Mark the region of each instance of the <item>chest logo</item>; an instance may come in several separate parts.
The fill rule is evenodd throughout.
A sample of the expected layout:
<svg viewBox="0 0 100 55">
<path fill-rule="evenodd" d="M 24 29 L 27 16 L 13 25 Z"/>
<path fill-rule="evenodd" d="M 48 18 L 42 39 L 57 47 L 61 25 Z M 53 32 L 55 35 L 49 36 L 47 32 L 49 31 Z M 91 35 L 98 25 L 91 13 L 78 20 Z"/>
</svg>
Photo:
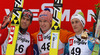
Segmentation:
<svg viewBox="0 0 100 55">
<path fill-rule="evenodd" d="M 73 39 L 69 39 L 69 45 L 72 46 L 73 44 Z"/>
<path fill-rule="evenodd" d="M 38 41 L 43 41 L 43 37 L 42 34 L 40 35 L 38 35 Z"/>
</svg>

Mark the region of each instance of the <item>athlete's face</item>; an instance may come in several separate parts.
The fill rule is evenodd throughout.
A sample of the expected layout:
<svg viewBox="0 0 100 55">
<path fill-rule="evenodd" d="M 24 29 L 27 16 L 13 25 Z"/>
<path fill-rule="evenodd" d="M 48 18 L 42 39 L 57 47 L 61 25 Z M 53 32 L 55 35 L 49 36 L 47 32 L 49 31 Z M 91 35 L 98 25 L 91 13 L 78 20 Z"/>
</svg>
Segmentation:
<svg viewBox="0 0 100 55">
<path fill-rule="evenodd" d="M 79 19 L 75 18 L 74 19 L 73 18 L 71 22 L 72 26 L 72 27 L 75 33 L 77 33 L 83 30 L 83 27 Z"/>
<path fill-rule="evenodd" d="M 28 27 L 31 23 L 30 18 L 26 17 L 28 16 L 23 16 L 21 19 L 21 25 L 20 23 L 21 27 L 21 28 L 25 29 L 28 28 Z"/>
<path fill-rule="evenodd" d="M 46 20 L 45 19 L 41 19 L 40 21 L 39 19 L 39 24 L 41 29 L 43 32 L 47 32 L 51 27 L 50 23 Z"/>
</svg>

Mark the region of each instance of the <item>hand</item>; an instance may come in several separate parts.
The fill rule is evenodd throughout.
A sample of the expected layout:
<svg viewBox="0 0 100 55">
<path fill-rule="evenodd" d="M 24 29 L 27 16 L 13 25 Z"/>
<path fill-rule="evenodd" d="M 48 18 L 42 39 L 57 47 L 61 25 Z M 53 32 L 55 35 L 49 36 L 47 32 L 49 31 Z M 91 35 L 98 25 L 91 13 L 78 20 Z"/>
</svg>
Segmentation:
<svg viewBox="0 0 100 55">
<path fill-rule="evenodd" d="M 1 26 L 2 29 L 7 27 L 7 26 L 9 23 L 10 22 L 13 11 L 12 11 L 6 16 L 4 16 L 4 18 L 3 22 Z"/>
<path fill-rule="evenodd" d="M 86 31 L 84 31 L 81 36 L 81 38 L 86 39 L 88 38 L 88 35 Z"/>
</svg>

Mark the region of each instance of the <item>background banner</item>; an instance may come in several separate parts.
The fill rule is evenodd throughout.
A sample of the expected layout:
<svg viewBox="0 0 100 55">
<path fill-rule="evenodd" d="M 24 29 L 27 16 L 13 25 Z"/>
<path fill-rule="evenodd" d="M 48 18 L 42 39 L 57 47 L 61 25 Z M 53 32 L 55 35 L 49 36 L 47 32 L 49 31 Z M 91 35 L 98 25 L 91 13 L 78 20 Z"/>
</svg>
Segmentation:
<svg viewBox="0 0 100 55">
<path fill-rule="evenodd" d="M 85 17 L 86 23 L 85 28 L 88 29 L 92 26 L 94 25 L 92 24 L 96 21 L 95 20 L 93 17 L 92 18 L 90 14 L 94 14 L 96 11 L 94 8 L 96 7 L 94 5 L 98 3 L 98 0 L 64 0 L 63 3 L 63 10 L 62 17 L 61 22 L 62 20 L 61 24 L 61 28 L 64 29 L 71 31 L 73 31 L 72 27 L 71 26 L 70 19 L 73 14 L 78 12 L 81 11 L 83 12 Z M 29 27 L 28 31 L 31 33 L 33 33 L 39 30 L 38 16 L 41 11 L 45 9 L 43 8 L 50 8 L 52 14 L 53 12 L 53 4 L 54 0 L 26 0 L 24 1 L 24 5 L 23 9 L 30 9 L 32 12 L 34 16 L 33 17 L 33 21 L 31 25 Z M 13 9 L 14 5 L 14 0 L 1 0 L 0 5 L 0 23 L 2 23 L 3 19 L 4 16 L 8 14 L 9 14 L 9 12 Z"/>
</svg>

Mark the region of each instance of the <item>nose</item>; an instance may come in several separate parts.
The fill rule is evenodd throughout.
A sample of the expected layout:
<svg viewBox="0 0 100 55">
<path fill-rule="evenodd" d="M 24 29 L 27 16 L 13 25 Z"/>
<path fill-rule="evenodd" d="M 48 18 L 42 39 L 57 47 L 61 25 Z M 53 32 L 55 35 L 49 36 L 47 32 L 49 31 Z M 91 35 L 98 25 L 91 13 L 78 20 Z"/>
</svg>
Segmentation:
<svg viewBox="0 0 100 55">
<path fill-rule="evenodd" d="M 22 21 L 26 23 L 26 19 L 25 19 Z"/>
<path fill-rule="evenodd" d="M 76 26 L 76 25 L 75 21 L 72 25 L 73 27 Z"/>
</svg>

